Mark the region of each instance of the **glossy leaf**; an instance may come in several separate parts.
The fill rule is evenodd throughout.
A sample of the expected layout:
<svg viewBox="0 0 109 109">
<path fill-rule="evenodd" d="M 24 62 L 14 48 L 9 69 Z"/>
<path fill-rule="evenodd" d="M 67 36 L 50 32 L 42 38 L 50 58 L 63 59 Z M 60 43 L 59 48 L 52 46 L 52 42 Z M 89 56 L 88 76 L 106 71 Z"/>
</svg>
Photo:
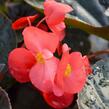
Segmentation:
<svg viewBox="0 0 109 109">
<path fill-rule="evenodd" d="M 96 27 L 82 21 L 73 17 L 74 16 L 68 15 L 67 16 L 65 20 L 66 25 L 69 26 L 73 27 L 86 31 L 87 33 L 94 34 L 98 36 L 107 40 L 109 40 L 109 26 L 101 27 Z"/>
<path fill-rule="evenodd" d="M 105 2 L 105 4 L 107 4 L 108 5 L 108 2 L 106 2 L 106 0 L 98 0 L 98 1 L 97 0 L 88 0 L 88 1 L 84 1 L 84 0 L 78 0 L 78 3 L 81 4 L 81 6 L 83 6 L 87 10 L 87 12 L 89 12 L 99 23 L 103 25 L 109 25 L 109 20 L 108 17 L 104 14 L 105 9 L 104 6 L 103 6 L 100 4 L 100 1 Z M 90 4 L 90 6 L 86 4 Z M 107 0 L 108 1 L 108 0 Z"/>
<path fill-rule="evenodd" d="M 88 33 L 97 35 L 98 36 L 107 40 L 109 40 L 109 26 L 101 27 L 99 27 L 93 26 L 81 20 L 76 18 L 73 16 L 69 14 L 68 14 L 65 19 L 65 21 L 66 25 L 70 27 L 74 27 L 85 31 Z M 41 13 L 43 13 L 43 8 L 44 10 L 42 3 L 44 2 L 40 2 L 37 0 L 33 1 L 35 0 L 25 0 L 25 2 L 26 2 L 35 8 L 36 8 L 37 11 Z"/>
<path fill-rule="evenodd" d="M 101 26 L 109 25 L 109 21 L 108 18 L 104 13 L 105 10 L 104 7 L 101 6 L 99 2 L 101 1 L 101 0 L 63 0 L 64 2 L 72 6 L 74 10 L 74 13 L 76 14 L 71 13 L 74 15 L 75 15 L 84 21 L 86 21 L 86 22 L 96 26 L 100 26 L 103 25 Z M 104 3 L 105 1 L 106 0 L 102 0 Z M 90 4 L 90 6 L 88 5 L 86 4 Z M 108 6 L 108 3 L 107 4 Z"/>
<path fill-rule="evenodd" d="M 89 13 L 91 12 L 87 11 L 86 7 L 85 9 L 84 6 L 82 6 L 79 2 L 79 0 L 74 1 L 76 0 L 64 0 L 65 3 L 71 5 L 72 6 L 74 10 L 71 14 L 86 22 L 93 25 L 94 26 L 101 26 L 101 25 L 98 21 L 98 19 L 95 19 L 93 15 Z M 92 2 L 92 0 L 90 1 Z M 89 7 L 91 7 L 90 5 Z M 92 4 L 93 3 L 91 3 L 91 4 Z"/>
<path fill-rule="evenodd" d="M 44 2 L 37 0 L 24 0 L 24 1 L 35 8 L 38 12 L 43 13 L 43 8 L 44 10 L 43 3 Z"/>
<path fill-rule="evenodd" d="M 3 90 L 0 86 L 0 109 L 12 109 L 10 101 L 8 95 L 5 90 Z"/>
<path fill-rule="evenodd" d="M 0 63 L 7 64 L 7 57 L 9 52 L 16 47 L 16 36 L 14 32 L 11 28 L 11 22 L 7 17 L 0 13 Z"/>
</svg>

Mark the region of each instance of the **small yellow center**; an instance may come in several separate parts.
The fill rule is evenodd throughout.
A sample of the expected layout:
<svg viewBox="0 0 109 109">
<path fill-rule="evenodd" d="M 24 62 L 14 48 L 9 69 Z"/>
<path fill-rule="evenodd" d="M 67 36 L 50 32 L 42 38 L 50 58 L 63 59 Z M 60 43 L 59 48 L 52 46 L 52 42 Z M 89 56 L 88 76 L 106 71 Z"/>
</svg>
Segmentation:
<svg viewBox="0 0 109 109">
<path fill-rule="evenodd" d="M 72 74 L 72 69 L 70 64 L 67 64 L 65 72 L 64 73 L 65 78 L 66 77 L 70 76 L 71 72 Z"/>
<path fill-rule="evenodd" d="M 45 59 L 43 58 L 43 54 L 39 52 L 39 54 L 38 52 L 36 56 L 37 62 L 39 62 L 40 64 L 44 64 L 45 63 Z"/>
</svg>

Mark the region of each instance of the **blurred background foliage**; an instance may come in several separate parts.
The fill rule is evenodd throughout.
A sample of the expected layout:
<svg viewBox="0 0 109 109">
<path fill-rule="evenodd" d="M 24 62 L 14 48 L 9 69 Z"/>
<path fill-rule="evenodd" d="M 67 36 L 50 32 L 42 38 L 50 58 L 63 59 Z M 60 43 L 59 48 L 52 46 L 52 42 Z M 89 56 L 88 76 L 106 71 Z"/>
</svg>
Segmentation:
<svg viewBox="0 0 109 109">
<path fill-rule="evenodd" d="M 9 74 L 9 72 L 7 66 L 7 61 L 8 53 L 13 49 L 22 45 L 23 41 L 21 31 L 22 33 L 22 30 L 14 31 L 11 27 L 12 22 L 21 17 L 26 16 L 33 15 L 40 12 L 36 10 L 37 4 L 37 3 L 45 1 L 43 0 L 0 0 L 0 86 L 5 89 L 8 93 L 10 98 L 13 109 L 35 109 L 33 108 L 42 109 L 53 109 L 47 105 L 44 101 L 40 94 L 30 83 L 24 84 L 20 84 L 13 80 Z M 105 39 L 100 38 L 100 37 L 93 34 L 84 29 L 75 27 L 75 23 L 73 27 L 67 26 L 66 31 L 66 36 L 64 40 L 63 39 L 63 43 L 66 42 L 72 49 L 72 51 L 79 51 L 83 53 L 81 54 L 91 54 L 94 52 L 102 50 L 108 49 L 109 45 L 109 44 L 108 40 L 106 40 L 109 35 L 109 31 L 108 33 L 109 27 L 109 16 L 104 13 L 109 13 L 108 11 L 109 5 L 109 0 L 57 0 L 57 1 L 68 4 L 73 7 L 74 10 L 70 13 L 74 18 L 74 22 L 76 17 L 77 18 L 95 27 L 101 27 L 106 28 L 106 32 L 102 31 L 101 32 L 105 37 L 104 36 Z M 76 103 L 72 103 L 72 105 L 67 109 L 78 109 L 77 105 Z M 2 109 L 11 109 L 11 106 L 10 108 L 8 104 L 6 108 L 5 107 Z M 99 56 L 103 58 L 108 57 L 107 53 L 106 55 Z M 4 96 L 4 92 L 2 95 L 1 92 L 1 87 L 0 90 L 0 97 Z M 0 109 L 3 104 L 1 104 L 1 97 L 0 100 Z M 43 16 L 42 12 L 41 14 L 41 18 Z M 2 99 L 9 99 L 6 97 Z M 95 32 L 96 28 L 94 28 Z"/>
</svg>

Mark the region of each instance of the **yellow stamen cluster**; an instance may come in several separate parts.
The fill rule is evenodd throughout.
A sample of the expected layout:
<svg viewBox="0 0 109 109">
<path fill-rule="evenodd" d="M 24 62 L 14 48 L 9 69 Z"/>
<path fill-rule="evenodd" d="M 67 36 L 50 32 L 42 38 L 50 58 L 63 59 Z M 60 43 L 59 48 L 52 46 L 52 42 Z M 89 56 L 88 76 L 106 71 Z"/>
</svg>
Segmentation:
<svg viewBox="0 0 109 109">
<path fill-rule="evenodd" d="M 65 72 L 64 73 L 65 78 L 66 77 L 70 76 L 71 72 L 72 74 L 72 69 L 70 64 L 67 64 Z"/>
<path fill-rule="evenodd" d="M 45 63 L 45 59 L 43 58 L 43 54 L 39 52 L 39 54 L 38 52 L 36 56 L 37 62 L 39 62 L 40 64 L 44 64 Z"/>
</svg>

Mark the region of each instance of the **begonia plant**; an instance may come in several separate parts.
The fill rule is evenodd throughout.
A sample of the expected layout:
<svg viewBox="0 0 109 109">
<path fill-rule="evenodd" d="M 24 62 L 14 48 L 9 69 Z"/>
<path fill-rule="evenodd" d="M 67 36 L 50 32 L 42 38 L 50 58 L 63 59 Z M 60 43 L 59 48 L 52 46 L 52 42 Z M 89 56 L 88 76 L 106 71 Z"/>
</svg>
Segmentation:
<svg viewBox="0 0 109 109">
<path fill-rule="evenodd" d="M 65 35 L 65 28 L 66 26 L 64 22 L 65 16 L 67 13 L 72 11 L 73 9 L 69 6 L 65 4 L 60 3 L 53 0 L 46 0 L 43 5 L 44 5 L 44 11 L 45 17 L 35 25 L 31 24 L 36 20 L 39 15 L 36 15 L 24 17 L 19 19 L 12 24 L 12 29 L 17 30 L 23 28 L 24 28 L 22 35 L 24 42 L 24 47 L 15 49 L 9 53 L 8 62 L 9 69 L 11 74 L 17 81 L 21 83 L 30 82 L 42 93 L 42 95 L 48 104 L 54 108 L 58 109 L 62 109 L 67 107 L 72 103 L 75 94 L 80 92 L 83 88 L 85 84 L 87 77 L 91 72 L 91 68 L 87 56 L 81 56 L 83 55 L 79 52 L 71 52 L 70 54 L 70 46 L 69 48 L 67 44 L 61 44 L 61 41 L 64 39 Z M 43 28 L 43 23 L 44 19 L 49 29 L 50 30 Z M 57 58 L 59 57 L 55 55 L 57 49 L 60 56 L 61 54 L 61 58 Z M 42 27 L 40 28 L 41 23 Z"/>
</svg>

